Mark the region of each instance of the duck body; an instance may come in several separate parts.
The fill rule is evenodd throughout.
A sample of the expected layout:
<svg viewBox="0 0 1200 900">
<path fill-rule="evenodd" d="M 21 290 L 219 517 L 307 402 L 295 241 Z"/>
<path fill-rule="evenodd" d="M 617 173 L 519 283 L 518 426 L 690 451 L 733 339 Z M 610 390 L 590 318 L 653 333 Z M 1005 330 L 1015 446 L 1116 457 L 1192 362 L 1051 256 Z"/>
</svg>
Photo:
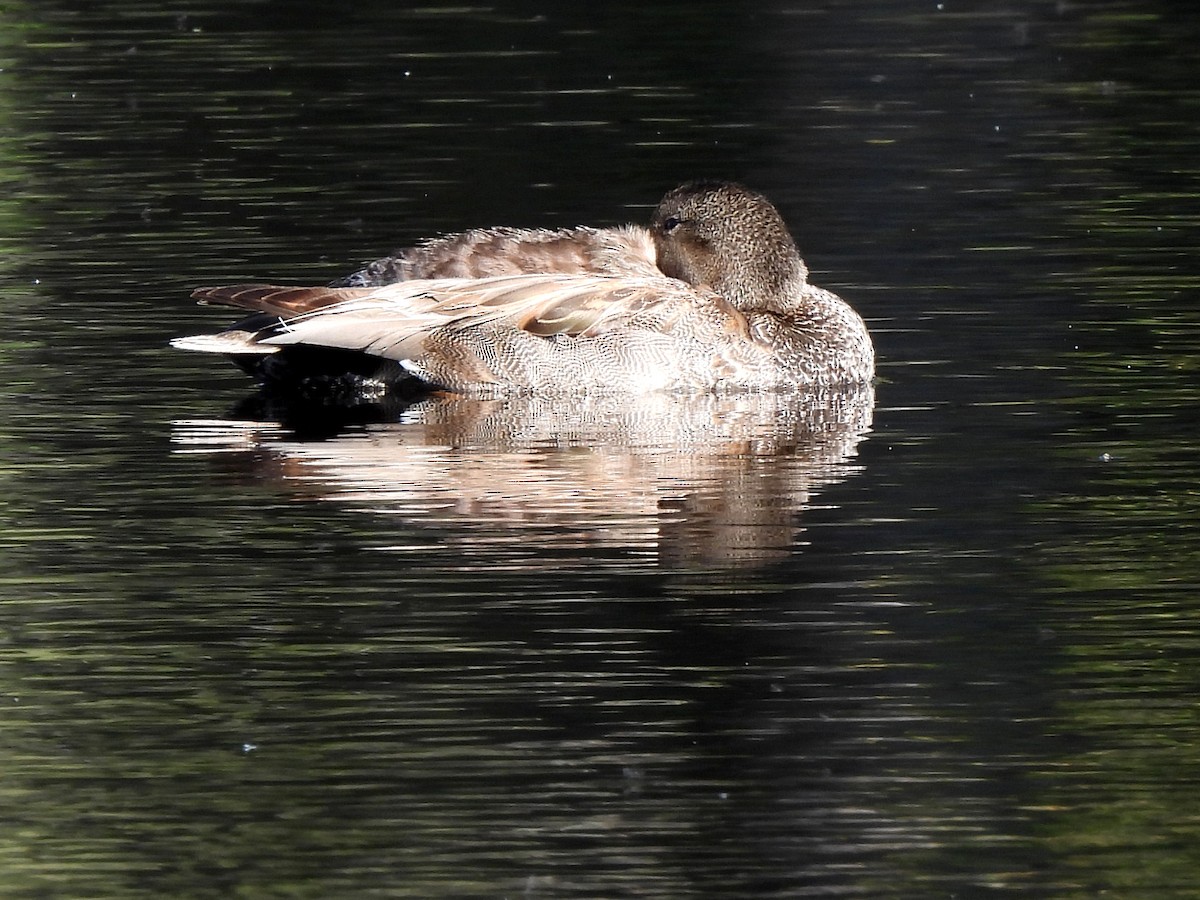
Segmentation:
<svg viewBox="0 0 1200 900">
<path fill-rule="evenodd" d="M 601 393 L 635 391 L 799 390 L 870 382 L 874 373 L 874 351 L 864 322 L 840 297 L 807 282 L 807 271 L 780 216 L 765 198 L 737 184 L 699 181 L 682 186 L 664 196 L 649 227 L 550 230 L 482 229 L 435 239 L 384 258 L 324 289 L 250 285 L 197 289 L 197 300 L 244 308 L 254 315 L 224 333 L 174 340 L 179 348 L 224 353 L 267 382 L 297 377 L 311 360 L 357 360 L 360 380 L 383 385 L 414 379 L 430 387 L 479 395 Z"/>
</svg>

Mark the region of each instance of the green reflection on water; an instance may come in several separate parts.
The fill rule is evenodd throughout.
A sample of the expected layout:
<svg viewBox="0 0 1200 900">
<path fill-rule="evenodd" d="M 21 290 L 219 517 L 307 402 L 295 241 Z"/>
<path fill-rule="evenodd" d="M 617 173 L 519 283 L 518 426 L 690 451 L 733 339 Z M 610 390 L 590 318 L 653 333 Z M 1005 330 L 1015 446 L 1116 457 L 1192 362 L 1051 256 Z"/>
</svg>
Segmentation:
<svg viewBox="0 0 1200 900">
<path fill-rule="evenodd" d="M 1045 625 L 1061 640 L 1063 661 L 1052 677 L 1063 684 L 1057 704 L 1064 732 L 1089 739 L 1056 776 L 1042 775 L 1048 823 L 1042 834 L 1075 878 L 1079 897 L 1101 886 L 1122 896 L 1185 896 L 1188 873 L 1197 871 L 1195 779 L 1186 774 L 1200 769 L 1195 686 L 1200 672 L 1200 491 L 1196 487 L 1196 454 L 1200 438 L 1195 416 L 1200 390 L 1194 375 L 1200 352 L 1200 313 L 1184 299 L 1200 286 L 1187 264 L 1200 215 L 1193 178 L 1166 177 L 1153 166 L 1132 170 L 1122 163 L 1152 142 L 1161 146 L 1196 146 L 1196 123 L 1178 113 L 1198 102 L 1195 91 L 1167 94 L 1154 85 L 1156 77 L 1174 79 L 1192 64 L 1175 55 L 1156 16 L 1130 16 L 1109 19 L 1093 38 L 1098 45 L 1124 46 L 1131 27 L 1162 47 L 1151 68 L 1110 73 L 1116 80 L 1103 91 L 1080 92 L 1080 100 L 1106 112 L 1087 133 L 1074 136 L 1082 154 L 1104 162 L 1103 190 L 1070 206 L 1066 220 L 1091 246 L 1092 264 L 1058 280 L 1053 289 L 1084 298 L 1062 369 L 1066 396 L 1056 404 L 1070 413 L 1052 464 L 1073 472 L 1071 485 L 1031 505 L 1046 534 L 1034 547 L 1039 575 L 1046 583 Z"/>
</svg>

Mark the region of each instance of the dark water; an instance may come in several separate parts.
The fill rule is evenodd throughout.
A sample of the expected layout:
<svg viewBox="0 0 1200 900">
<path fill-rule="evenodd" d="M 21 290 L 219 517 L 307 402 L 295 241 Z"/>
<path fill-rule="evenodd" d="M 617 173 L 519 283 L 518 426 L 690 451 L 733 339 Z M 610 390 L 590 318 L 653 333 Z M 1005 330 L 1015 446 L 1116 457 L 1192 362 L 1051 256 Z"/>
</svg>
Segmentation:
<svg viewBox="0 0 1200 900">
<path fill-rule="evenodd" d="M 1200 866 L 1200 535 L 1197 275 L 1200 15 L 1180 4 L 1148 2 L 850 3 L 535 4 L 472 7 L 246 2 L 8 3 L 0 13 L 0 361 L 0 895 L 7 897 L 1194 897 Z M 236 415 L 249 384 L 221 361 L 171 352 L 164 342 L 223 321 L 186 299 L 192 285 L 256 279 L 323 282 L 418 236 L 482 224 L 549 225 L 637 220 L 677 181 L 712 175 L 741 178 L 778 201 L 820 283 L 850 297 L 872 326 L 882 364 L 874 395 L 805 402 L 426 404 L 387 424 L 349 427 L 332 438 Z"/>
</svg>

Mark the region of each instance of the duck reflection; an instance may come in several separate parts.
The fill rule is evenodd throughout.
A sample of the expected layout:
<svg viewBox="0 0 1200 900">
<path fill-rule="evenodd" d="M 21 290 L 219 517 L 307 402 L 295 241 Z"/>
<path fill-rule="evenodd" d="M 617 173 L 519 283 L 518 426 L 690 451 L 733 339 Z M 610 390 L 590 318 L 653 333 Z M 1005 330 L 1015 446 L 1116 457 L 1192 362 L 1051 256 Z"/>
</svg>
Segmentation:
<svg viewBox="0 0 1200 900">
<path fill-rule="evenodd" d="M 458 396 L 434 397 L 412 404 L 395 421 L 347 431 L 332 439 L 304 440 L 288 429 L 266 423 L 177 421 L 173 438 L 179 452 L 245 451 L 243 459 L 283 480 L 297 496 L 339 502 L 418 525 L 430 542 L 461 553 L 462 566 L 540 568 L 578 561 L 657 565 L 722 566 L 762 563 L 790 552 L 801 529 L 800 515 L 815 489 L 857 471 L 850 461 L 870 426 L 874 397 L 870 387 L 818 393 L 560 398 L 518 397 L 484 400 Z M 386 548 L 401 552 L 417 549 L 408 531 L 403 542 Z"/>
</svg>

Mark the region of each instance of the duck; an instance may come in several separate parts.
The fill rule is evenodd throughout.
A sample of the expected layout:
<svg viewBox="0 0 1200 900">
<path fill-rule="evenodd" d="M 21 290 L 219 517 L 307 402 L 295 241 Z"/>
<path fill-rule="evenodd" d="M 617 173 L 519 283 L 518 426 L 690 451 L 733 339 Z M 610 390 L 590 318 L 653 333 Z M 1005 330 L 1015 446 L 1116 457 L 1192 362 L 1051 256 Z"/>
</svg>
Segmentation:
<svg viewBox="0 0 1200 900">
<path fill-rule="evenodd" d="M 263 382 L 309 377 L 307 368 L 321 358 L 326 373 L 342 366 L 354 374 L 356 389 L 383 390 L 413 380 L 429 389 L 481 396 L 640 392 L 799 391 L 870 384 L 875 372 L 874 346 L 863 318 L 837 294 L 809 283 L 807 268 L 780 213 L 765 196 L 735 181 L 692 181 L 670 190 L 657 205 L 647 226 L 550 229 L 483 228 L 435 238 L 370 263 L 353 274 L 323 287 L 247 284 L 195 289 L 195 300 L 247 310 L 250 316 L 221 333 L 178 338 L 170 343 L 178 349 L 225 354 Z"/>
</svg>

